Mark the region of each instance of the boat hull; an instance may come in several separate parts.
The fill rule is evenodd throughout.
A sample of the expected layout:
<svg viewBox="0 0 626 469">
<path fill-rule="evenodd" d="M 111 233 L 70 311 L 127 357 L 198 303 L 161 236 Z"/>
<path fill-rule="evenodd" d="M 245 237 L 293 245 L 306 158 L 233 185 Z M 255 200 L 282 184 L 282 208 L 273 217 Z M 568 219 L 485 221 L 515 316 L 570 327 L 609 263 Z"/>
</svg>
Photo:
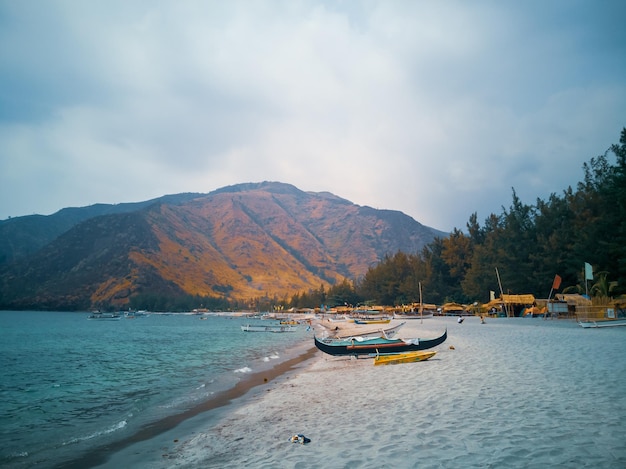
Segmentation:
<svg viewBox="0 0 626 469">
<path fill-rule="evenodd" d="M 410 363 L 427 360 L 436 354 L 436 351 L 417 351 L 411 352 L 383 355 L 379 355 L 375 357 L 374 361 L 374 365 L 384 365 L 393 364 Z"/>
<path fill-rule="evenodd" d="M 392 319 L 386 319 L 366 320 L 356 319 L 353 321 L 357 324 L 363 325 L 368 324 L 389 324 L 391 320 Z"/>
<path fill-rule="evenodd" d="M 386 339 L 382 338 L 360 341 L 354 340 L 338 342 L 334 341 L 327 343 L 314 337 L 316 347 L 323 352 L 333 356 L 350 355 L 366 355 L 387 353 L 400 353 L 417 351 L 430 349 L 443 343 L 447 338 L 447 329 L 441 336 L 433 339 L 414 339 L 410 341 L 406 341 L 401 339 Z"/>
</svg>

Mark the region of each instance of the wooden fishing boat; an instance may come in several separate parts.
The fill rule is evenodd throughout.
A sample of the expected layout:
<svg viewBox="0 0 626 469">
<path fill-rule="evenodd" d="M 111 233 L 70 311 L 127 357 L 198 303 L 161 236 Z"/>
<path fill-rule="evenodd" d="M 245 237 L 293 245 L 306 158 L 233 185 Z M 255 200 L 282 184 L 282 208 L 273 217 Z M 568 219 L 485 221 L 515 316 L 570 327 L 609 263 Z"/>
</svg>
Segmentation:
<svg viewBox="0 0 626 469">
<path fill-rule="evenodd" d="M 241 325 L 241 330 L 245 332 L 272 332 L 276 333 L 289 332 L 295 332 L 297 329 L 297 327 L 292 325 Z"/>
<path fill-rule="evenodd" d="M 430 349 L 444 342 L 447 338 L 447 329 L 441 336 L 433 339 L 422 339 L 418 338 L 410 339 L 387 339 L 382 337 L 369 339 L 360 340 L 353 338 L 343 340 L 321 339 L 314 337 L 314 341 L 317 348 L 323 352 L 333 356 L 348 355 L 374 355 L 382 353 L 400 353 Z"/>
<path fill-rule="evenodd" d="M 335 336 L 331 338 L 326 338 L 322 340 L 327 343 L 334 341 L 349 340 L 353 338 L 356 340 L 362 340 L 379 338 L 383 337 L 389 339 L 394 337 L 398 332 L 407 322 L 403 322 L 391 328 L 373 330 L 366 332 L 361 333 L 343 336 Z"/>
<path fill-rule="evenodd" d="M 415 351 L 411 352 L 377 355 L 374 359 L 374 365 L 381 365 L 394 364 L 409 363 L 427 360 L 433 356 L 438 352 L 435 351 Z"/>
<path fill-rule="evenodd" d="M 391 319 L 389 318 L 381 318 L 379 319 L 356 319 L 353 321 L 357 324 L 362 324 L 360 325 L 369 324 L 386 324 L 390 323 Z"/>
</svg>

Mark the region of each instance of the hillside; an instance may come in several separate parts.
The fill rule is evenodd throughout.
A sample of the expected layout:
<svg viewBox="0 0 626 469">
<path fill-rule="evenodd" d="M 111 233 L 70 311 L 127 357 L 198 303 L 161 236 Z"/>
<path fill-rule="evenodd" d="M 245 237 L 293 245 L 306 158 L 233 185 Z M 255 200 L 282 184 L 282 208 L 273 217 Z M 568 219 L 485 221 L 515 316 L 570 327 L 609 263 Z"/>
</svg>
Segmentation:
<svg viewBox="0 0 626 469">
<path fill-rule="evenodd" d="M 79 209 L 73 224 L 41 247 L 26 243 L 0 267 L 0 308 L 65 309 L 83 309 L 111 305 L 123 308 L 132 296 L 140 294 L 219 296 L 242 300 L 266 296 L 280 297 L 334 283 L 344 278 L 358 278 L 386 255 L 400 251 L 415 252 L 438 236 L 446 234 L 425 226 L 400 212 L 359 206 L 328 193 L 304 192 L 288 184 L 265 182 L 229 186 L 207 194 L 186 194 L 128 206 L 116 213 L 99 205 L 102 215 L 92 208 Z M 59 223 L 54 219 L 61 213 L 46 217 L 29 218 L 24 233 L 38 233 L 37 221 L 42 228 Z M 19 217 L 2 223 L 11 222 L 11 236 L 21 240 Z M 9 245 L 4 227 L 0 225 L 0 246 Z M 40 244 L 45 237 L 36 237 Z"/>
</svg>

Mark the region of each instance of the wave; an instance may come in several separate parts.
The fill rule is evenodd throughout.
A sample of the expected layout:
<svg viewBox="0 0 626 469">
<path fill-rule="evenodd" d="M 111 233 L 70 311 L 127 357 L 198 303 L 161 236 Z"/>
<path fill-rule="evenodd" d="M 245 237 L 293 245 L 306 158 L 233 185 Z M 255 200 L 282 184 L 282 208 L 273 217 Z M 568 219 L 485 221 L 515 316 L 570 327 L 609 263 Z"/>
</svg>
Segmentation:
<svg viewBox="0 0 626 469">
<path fill-rule="evenodd" d="M 62 444 L 64 446 L 77 443 L 99 437 L 100 436 L 109 434 L 126 427 L 127 423 L 126 419 L 121 421 L 102 431 L 98 431 L 86 436 L 74 438 Z"/>
<path fill-rule="evenodd" d="M 252 369 L 248 367 L 244 367 L 234 370 L 235 373 L 248 373 L 252 372 Z"/>
</svg>

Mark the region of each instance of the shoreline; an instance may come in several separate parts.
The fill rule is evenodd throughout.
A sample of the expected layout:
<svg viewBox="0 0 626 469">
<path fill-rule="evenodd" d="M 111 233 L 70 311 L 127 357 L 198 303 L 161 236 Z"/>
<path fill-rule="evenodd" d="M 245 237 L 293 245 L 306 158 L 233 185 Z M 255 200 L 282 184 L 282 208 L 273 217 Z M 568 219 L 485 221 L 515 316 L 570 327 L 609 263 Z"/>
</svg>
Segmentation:
<svg viewBox="0 0 626 469">
<path fill-rule="evenodd" d="M 182 412 L 168 416 L 144 426 L 128 437 L 91 449 L 82 456 L 55 465 L 55 469 L 81 469 L 87 467 L 108 467 L 112 460 L 136 446 L 145 446 L 151 448 L 155 446 L 151 441 L 157 441 L 167 434 L 203 415 L 214 412 L 226 407 L 256 391 L 261 392 L 260 387 L 270 384 L 281 377 L 287 376 L 301 368 L 308 362 L 314 359 L 317 350 L 314 346 L 299 350 L 300 346 L 293 349 L 296 355 L 281 362 L 270 368 L 246 375 L 231 388 L 217 393 L 210 398 Z"/>
<path fill-rule="evenodd" d="M 626 398 L 621 391 L 626 384 L 625 374 L 614 373 L 615 358 L 626 354 L 626 342 L 620 329 L 590 332 L 571 322 L 541 321 L 534 319 L 491 319 L 482 325 L 477 317 L 458 325 L 454 317 L 411 322 L 402 329 L 400 337 L 436 337 L 447 327 L 450 339 L 434 349 L 438 354 L 426 362 L 375 367 L 372 359 L 358 359 L 317 354 L 303 366 L 259 392 L 238 399 L 213 418 L 198 423 L 180 439 L 169 441 L 166 450 L 115 461 L 137 469 L 275 467 L 297 467 L 301 469 L 324 467 L 377 468 L 383 466 L 402 468 L 478 467 L 625 467 L 626 451 L 620 438 L 626 430 Z M 301 433 L 312 441 L 305 445 L 291 443 L 291 436 Z M 588 350 L 602 347 L 606 353 L 589 361 Z"/>
</svg>

